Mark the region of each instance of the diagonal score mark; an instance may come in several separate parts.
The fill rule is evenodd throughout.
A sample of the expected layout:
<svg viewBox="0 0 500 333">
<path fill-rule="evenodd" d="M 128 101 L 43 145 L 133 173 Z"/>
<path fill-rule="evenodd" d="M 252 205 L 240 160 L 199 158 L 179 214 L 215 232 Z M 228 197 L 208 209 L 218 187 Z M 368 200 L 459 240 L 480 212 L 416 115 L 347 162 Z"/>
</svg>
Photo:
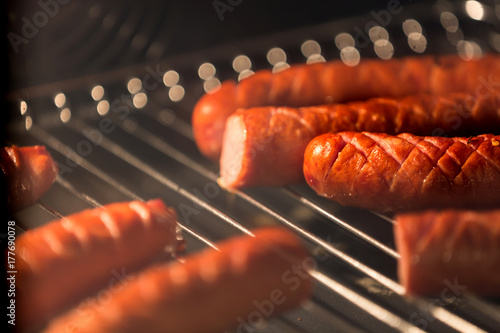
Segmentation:
<svg viewBox="0 0 500 333">
<path fill-rule="evenodd" d="M 493 161 L 489 157 L 485 155 L 477 149 L 476 148 L 475 152 L 484 159 L 487 163 L 491 165 L 500 173 L 500 164 L 498 164 Z M 486 143 L 484 142 L 481 145 Z"/>
<path fill-rule="evenodd" d="M 435 160 L 430 157 L 430 156 L 419 149 L 421 153 L 431 161 L 432 165 L 433 166 L 431 170 L 423 180 L 420 193 L 421 192 L 422 193 L 424 186 L 424 185 L 434 169 L 436 168 L 440 170 L 441 174 L 443 175 L 450 185 L 452 185 L 452 184 L 448 177 L 444 176 L 447 174 L 445 172 L 440 165 L 439 161 L 446 155 L 448 150 L 454 143 L 453 141 L 450 141 L 444 149 L 439 148 L 435 144 L 428 140 L 427 141 L 425 136 L 424 141 L 430 144 L 435 148 L 441 151 L 441 153 L 439 157 Z"/>
<path fill-rule="evenodd" d="M 368 166 L 375 170 L 377 175 L 379 179 L 383 180 L 386 188 L 390 188 L 383 174 L 382 173 L 370 159 L 370 157 L 375 151 L 375 149 L 371 149 L 370 153 L 366 155 L 366 152 L 360 144 L 358 140 L 353 140 L 349 143 L 355 147 L 358 152 L 365 158 L 365 163 L 358 171 L 356 175 L 353 179 L 351 186 L 351 191 L 354 192 L 353 188 L 357 181 L 360 174 L 364 172 L 364 168 Z M 383 207 L 381 198 L 377 197 L 376 199 L 379 205 Z M 367 138 L 371 139 L 370 137 L 366 136 Z"/>
<path fill-rule="evenodd" d="M 345 148 L 346 146 L 350 144 L 350 140 L 349 142 L 345 141 L 345 140 L 344 136 L 343 136 L 339 134 L 339 135 L 342 140 L 342 148 L 340 148 L 335 156 L 331 156 L 330 160 L 328 164 L 327 171 L 323 179 L 323 183 L 327 182 L 326 181 L 329 177 L 332 171 L 332 169 L 340 154 Z"/>
<path fill-rule="evenodd" d="M 402 161 L 399 161 L 396 155 L 389 149 L 387 149 L 391 147 L 383 141 L 378 134 L 369 132 L 363 132 L 363 134 L 371 139 L 376 142 L 376 143 L 385 154 L 396 162 L 399 166 L 398 171 L 395 173 L 390 182 L 389 191 L 392 191 L 396 178 L 399 172 L 403 172 L 408 177 L 410 176 L 403 170 L 402 166 L 407 159 L 413 149 L 409 151 L 407 155 L 402 158 Z M 408 141 L 398 136 L 397 137 L 403 140 L 408 142 Z"/>
<path fill-rule="evenodd" d="M 477 148 L 475 148 L 472 146 L 467 145 L 467 147 L 472 148 L 471 152 L 463 163 L 459 164 L 460 168 L 460 172 L 453 178 L 452 182 L 455 183 L 455 181 L 460 175 L 464 174 L 463 170 L 463 166 L 467 164 L 470 159 L 476 154 L 482 158 L 489 164 L 493 165 L 499 172 L 500 170 L 500 166 L 499 166 L 495 163 L 491 162 L 490 159 L 485 156 L 479 152 Z M 462 142 L 458 140 L 455 141 L 465 146 L 466 145 Z M 479 148 L 484 142 L 477 147 Z"/>
</svg>

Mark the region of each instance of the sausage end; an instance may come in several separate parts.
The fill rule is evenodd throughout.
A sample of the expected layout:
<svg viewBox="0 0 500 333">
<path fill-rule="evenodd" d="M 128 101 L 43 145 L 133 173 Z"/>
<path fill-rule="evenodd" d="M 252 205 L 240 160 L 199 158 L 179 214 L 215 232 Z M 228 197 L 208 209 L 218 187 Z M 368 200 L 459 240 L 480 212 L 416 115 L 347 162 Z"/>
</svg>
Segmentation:
<svg viewBox="0 0 500 333">
<path fill-rule="evenodd" d="M 19 210 L 27 207 L 33 204 L 42 197 L 43 194 L 49 190 L 56 178 L 59 170 L 56 164 L 49 153 L 44 146 L 35 146 L 21 147 L 14 146 L 3 148 L 4 152 L 2 155 L 2 169 L 5 175 L 8 186 L 9 207 L 14 210 Z"/>
<path fill-rule="evenodd" d="M 199 100 L 194 109 L 192 117 L 192 121 L 194 138 L 198 148 L 202 154 L 211 159 L 216 161 L 220 158 L 223 133 L 226 120 L 236 109 L 236 85 L 234 81 L 227 81 L 222 84 L 219 90 L 213 93 L 207 93 Z"/>
</svg>

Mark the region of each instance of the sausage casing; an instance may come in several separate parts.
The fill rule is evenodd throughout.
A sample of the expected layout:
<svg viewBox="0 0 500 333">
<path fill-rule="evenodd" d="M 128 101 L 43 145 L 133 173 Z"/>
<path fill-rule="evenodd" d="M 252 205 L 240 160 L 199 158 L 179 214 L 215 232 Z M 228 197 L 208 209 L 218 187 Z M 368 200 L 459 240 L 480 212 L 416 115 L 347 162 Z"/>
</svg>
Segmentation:
<svg viewBox="0 0 500 333">
<path fill-rule="evenodd" d="M 238 331 L 253 331 L 269 317 L 296 307 L 310 296 L 312 286 L 311 279 L 307 271 L 308 257 L 300 241 L 289 231 L 283 229 L 265 228 L 254 232 L 255 237 L 241 236 L 217 244 L 219 252 L 211 248 L 184 258 L 184 263 L 179 262 L 154 267 L 140 274 L 134 279 L 123 284 L 120 289 L 109 293 L 109 297 L 103 300 L 97 298 L 85 303 L 53 322 L 44 333 L 60 332 L 66 329 L 72 332 L 131 332 L 142 332 L 146 328 L 148 332 L 205 333 L 218 333 L 235 327 Z"/>
<path fill-rule="evenodd" d="M 325 134 L 317 137 L 311 141 L 306 149 L 304 161 L 304 175 L 308 184 L 319 194 L 345 205 L 355 206 L 380 211 L 395 211 L 431 207 L 494 207 L 500 205 L 500 136 L 488 134 L 471 137 L 423 137 L 405 133 L 395 136 L 380 133 L 358 132 L 342 132 L 335 134 Z"/>
<path fill-rule="evenodd" d="M 487 211 L 447 210 L 443 211 L 429 211 L 403 214 L 396 216 L 395 234 L 396 245 L 400 256 L 398 263 L 398 274 L 401 283 L 405 288 L 407 294 L 428 295 L 440 295 L 444 298 L 452 298 L 457 297 L 466 292 L 489 296 L 500 295 L 500 209 Z"/>
<path fill-rule="evenodd" d="M 136 201 L 110 204 L 101 208 L 89 209 L 52 222 L 39 228 L 28 231 L 16 240 L 17 292 L 16 301 L 19 319 L 19 325 L 27 329 L 38 328 L 51 318 L 105 286 L 117 284 L 120 279 L 148 264 L 154 256 L 162 252 L 166 247 L 176 248 L 176 216 L 173 210 L 169 209 L 159 200 L 152 200 L 146 203 Z"/>
<path fill-rule="evenodd" d="M 197 103 L 193 111 L 192 122 L 195 141 L 202 154 L 214 160 L 219 160 L 221 152 L 222 140 L 226 119 L 239 108 L 247 108 L 257 106 L 286 106 L 295 107 L 345 102 L 377 97 L 399 97 L 422 93 L 441 94 L 451 92 L 466 92 L 478 95 L 485 95 L 496 89 L 496 82 L 500 82 L 500 65 L 499 56 L 490 54 L 476 60 L 466 61 L 455 55 L 436 57 L 428 56 L 395 58 L 390 60 L 370 59 L 363 60 L 356 66 L 350 67 L 338 60 L 323 63 L 294 65 L 284 71 L 274 74 L 269 70 L 261 70 L 237 83 L 233 81 L 225 81 L 217 91 L 205 94 Z"/>
<path fill-rule="evenodd" d="M 361 131 L 395 134 L 406 132 L 418 135 L 465 135 L 478 134 L 498 130 L 500 126 L 500 94 L 496 93 L 480 96 L 464 93 L 450 93 L 443 95 L 423 94 L 396 99 L 392 98 L 374 98 L 367 101 L 297 108 L 285 107 L 257 107 L 238 110 L 228 118 L 225 129 L 220 164 L 221 174 L 220 183 L 227 188 L 240 188 L 254 186 L 264 186 L 285 185 L 304 181 L 302 169 L 304 152 L 307 145 L 314 137 L 328 132 Z"/>
<path fill-rule="evenodd" d="M 44 146 L 37 146 L 21 147 L 14 146 L 0 148 L 0 167 L 6 184 L 8 205 L 11 210 L 16 211 L 32 205 L 41 198 L 44 193 L 49 189 L 55 180 L 58 172 L 58 167 Z"/>
</svg>

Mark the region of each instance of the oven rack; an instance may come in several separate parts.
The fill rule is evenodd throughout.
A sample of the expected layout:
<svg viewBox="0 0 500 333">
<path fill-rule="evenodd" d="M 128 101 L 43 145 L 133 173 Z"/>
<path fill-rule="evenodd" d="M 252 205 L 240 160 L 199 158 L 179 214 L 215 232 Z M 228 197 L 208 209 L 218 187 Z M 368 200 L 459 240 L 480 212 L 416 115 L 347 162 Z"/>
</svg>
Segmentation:
<svg viewBox="0 0 500 333">
<path fill-rule="evenodd" d="M 498 332 L 500 325 L 500 302 L 496 299 L 483 298 L 465 293 L 452 294 L 445 293 L 433 298 L 407 298 L 401 285 L 397 282 L 396 269 L 398 254 L 395 249 L 392 231 L 394 224 L 392 217 L 365 210 L 342 206 L 319 197 L 304 184 L 273 188 L 254 188 L 230 192 L 218 187 L 218 166 L 199 154 L 192 137 L 190 118 L 193 105 L 205 90 L 227 79 L 250 74 L 255 70 L 295 59 L 320 61 L 338 56 L 340 50 L 335 48 L 332 36 L 364 23 L 368 18 L 364 17 L 261 38 L 236 45 L 225 45 L 197 54 L 184 55 L 164 60 L 17 91 L 10 94 L 12 120 L 9 125 L 8 143 L 20 145 L 44 144 L 60 166 L 60 172 L 53 187 L 36 205 L 16 214 L 15 219 L 23 230 L 31 229 L 79 210 L 124 200 L 146 200 L 158 197 L 177 210 L 179 223 L 187 242 L 186 255 L 209 246 L 215 248 L 218 241 L 240 234 L 252 234 L 252 229 L 260 226 L 279 225 L 289 229 L 301 238 L 318 265 L 311 272 L 316 283 L 313 298 L 301 307 L 284 315 L 270 318 L 255 329 L 259 332 L 422 332 Z M 401 30 L 402 23 L 408 17 L 399 17 L 386 27 L 393 45 L 403 48 L 401 40 L 407 38 Z M 439 36 L 446 38 L 444 31 L 437 37 L 427 37 L 429 51 L 448 49 Z M 428 31 L 440 23 L 432 19 L 419 21 Z M 374 44 L 360 51 L 361 56 L 374 56 Z M 250 67 L 242 68 L 234 65 L 237 58 L 244 64 L 250 62 Z M 270 60 L 274 51 L 280 61 Z M 306 41 L 309 48 L 314 51 L 303 51 Z M 413 52 L 408 48 L 400 54 Z"/>
</svg>

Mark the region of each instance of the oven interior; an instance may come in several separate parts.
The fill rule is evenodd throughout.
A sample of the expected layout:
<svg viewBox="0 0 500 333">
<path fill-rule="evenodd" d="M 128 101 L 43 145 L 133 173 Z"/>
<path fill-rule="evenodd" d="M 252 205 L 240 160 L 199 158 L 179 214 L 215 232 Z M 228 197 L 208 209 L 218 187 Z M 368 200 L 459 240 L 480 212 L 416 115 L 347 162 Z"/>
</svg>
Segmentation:
<svg viewBox="0 0 500 333">
<path fill-rule="evenodd" d="M 284 226 L 298 235 L 317 259 L 313 274 L 316 283 L 313 298 L 300 308 L 280 316 L 269 318 L 255 330 L 261 332 L 421 332 L 493 332 L 500 327 L 500 303 L 498 299 L 479 297 L 465 293 L 444 293 L 432 298 L 406 298 L 396 275 L 398 253 L 394 246 L 392 217 L 365 210 L 342 206 L 319 197 L 304 184 L 276 187 L 251 188 L 229 193 L 217 184 L 218 166 L 201 155 L 195 146 L 190 121 L 192 108 L 200 96 L 224 80 L 241 78 L 257 70 L 303 62 L 321 61 L 339 58 L 343 52 L 341 35 L 350 34 L 355 43 L 351 50 L 361 58 L 425 54 L 458 53 L 466 57 L 479 53 L 500 51 L 500 36 L 497 32 L 500 6 L 497 2 L 458 2 L 434 1 L 423 4 L 407 2 L 400 3 L 400 11 L 381 18 L 378 14 L 389 12 L 389 7 L 297 28 L 269 32 L 235 41 L 224 41 L 198 49 L 189 49 L 189 40 L 185 41 L 187 51 L 169 54 L 169 41 L 183 37 L 159 34 L 179 22 L 168 11 L 135 5 L 121 6 L 119 10 L 110 3 L 90 3 L 60 8 L 61 17 L 53 16 L 60 33 L 54 32 L 32 43 L 54 42 L 39 60 L 22 54 L 12 61 L 13 67 L 26 65 L 19 82 L 13 77 L 13 87 L 7 94 L 9 120 L 5 144 L 28 145 L 45 144 L 61 169 L 54 185 L 35 206 L 14 215 L 20 229 L 27 230 L 80 210 L 119 201 L 161 198 L 178 212 L 178 221 L 186 241 L 186 254 L 192 253 L 234 235 L 250 233 L 253 228 L 268 225 Z M 70 33 L 64 35 L 65 16 L 77 21 Z M 37 74 L 28 87 L 18 83 L 31 71 Z M 50 58 L 62 53 L 68 55 L 68 61 Z M 43 82 L 44 75 L 53 75 L 57 80 Z M 228 21 L 233 12 L 228 11 L 224 13 Z M 52 68 L 56 74 L 47 73 Z"/>
</svg>

